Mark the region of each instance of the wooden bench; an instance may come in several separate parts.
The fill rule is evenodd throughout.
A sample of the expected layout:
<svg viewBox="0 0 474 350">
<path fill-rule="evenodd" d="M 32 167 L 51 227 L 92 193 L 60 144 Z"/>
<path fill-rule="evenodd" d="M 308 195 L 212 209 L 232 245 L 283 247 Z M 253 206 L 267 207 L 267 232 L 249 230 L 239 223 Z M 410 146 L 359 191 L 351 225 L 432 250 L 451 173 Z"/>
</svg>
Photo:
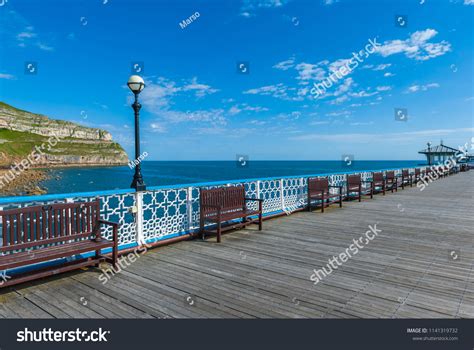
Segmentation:
<svg viewBox="0 0 474 350">
<path fill-rule="evenodd" d="M 411 174 L 410 173 L 408 169 L 403 169 L 400 177 L 401 179 L 401 186 L 403 190 L 405 186 L 406 185 L 412 187 L 413 185 L 413 175 Z"/>
<path fill-rule="evenodd" d="M 375 172 L 373 173 L 372 174 L 372 181 L 371 185 L 372 189 L 372 193 L 374 194 L 382 192 L 384 196 L 386 193 L 386 185 L 384 176 L 382 172 Z"/>
<path fill-rule="evenodd" d="M 88 266 L 98 266 L 100 262 L 107 260 L 116 267 L 118 250 L 118 224 L 106 221 L 100 219 L 100 199 L 91 202 L 73 203 L 63 203 L 4 210 L 0 211 L 2 227 L 2 245 L 0 249 L 0 271 L 26 266 L 58 259 L 72 257 L 79 254 L 90 252 L 96 252 L 93 257 L 77 259 L 58 265 L 40 268 L 34 268 L 30 271 L 9 276 L 1 283 L 1 287 L 8 286 Z M 100 228 L 101 224 L 113 226 L 113 241 L 102 238 Z M 101 250 L 105 248 L 112 248 L 112 258 L 101 255 Z"/>
<path fill-rule="evenodd" d="M 200 189 L 200 232 L 202 239 L 205 239 L 205 233 L 217 234 L 217 243 L 221 242 L 221 237 L 222 233 L 231 229 L 242 227 L 254 223 L 258 224 L 260 230 L 262 230 L 262 212 L 263 199 L 249 198 L 245 197 L 245 190 L 244 186 L 230 186 L 211 189 Z M 247 204 L 248 201 L 258 201 L 258 209 L 254 210 L 248 209 Z M 222 224 L 228 221 L 241 219 L 241 222 L 232 223 L 224 228 Z M 216 229 L 212 230 L 205 228 L 206 223 L 216 224 Z M 257 218 L 250 218 L 255 215 Z"/>
<path fill-rule="evenodd" d="M 353 174 L 351 175 L 347 175 L 346 188 L 346 199 L 349 199 L 351 193 L 356 193 L 357 195 L 358 201 L 361 202 L 361 199 L 362 195 L 370 195 L 370 198 L 373 198 L 373 190 L 371 185 L 368 190 L 364 190 L 362 187 L 362 183 L 367 183 L 371 184 L 373 182 L 369 181 L 363 181 L 360 174 Z"/>
<path fill-rule="evenodd" d="M 420 180 L 421 182 L 422 173 L 420 169 L 421 168 L 415 168 L 415 172 L 414 174 L 413 181 L 416 185 Z M 424 175 L 424 172 L 423 173 Z"/>
<path fill-rule="evenodd" d="M 391 191 L 393 193 L 394 189 L 397 193 L 398 189 L 398 179 L 395 175 L 395 172 L 393 171 L 388 171 L 387 170 L 385 179 L 386 189 Z"/>
<path fill-rule="evenodd" d="M 334 203 L 338 202 L 340 207 L 342 207 L 342 201 L 343 197 L 342 190 L 342 186 L 330 186 L 327 178 L 308 178 L 308 186 L 307 195 L 308 207 L 308 211 L 311 211 L 312 205 L 312 201 L 319 201 L 321 206 L 321 212 L 324 212 L 324 208 Z M 331 194 L 329 190 L 331 188 L 339 188 L 339 194 Z M 314 206 L 317 207 L 318 205 Z"/>
</svg>

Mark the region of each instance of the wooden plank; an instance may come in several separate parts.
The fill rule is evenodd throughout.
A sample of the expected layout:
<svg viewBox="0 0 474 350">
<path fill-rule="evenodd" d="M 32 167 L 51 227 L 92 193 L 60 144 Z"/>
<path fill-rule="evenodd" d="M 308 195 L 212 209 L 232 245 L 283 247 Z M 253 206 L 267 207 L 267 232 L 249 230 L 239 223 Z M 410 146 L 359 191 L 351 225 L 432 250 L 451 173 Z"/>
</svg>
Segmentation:
<svg viewBox="0 0 474 350">
<path fill-rule="evenodd" d="M 474 200 L 473 171 L 432 182 L 424 191 L 409 186 L 392 194 L 343 203 L 343 208 L 331 206 L 324 212 L 302 212 L 266 221 L 262 232 L 257 231 L 256 226 L 234 231 L 224 236 L 221 244 L 214 243 L 216 239 L 186 241 L 148 251 L 103 285 L 98 278 L 100 271 L 92 268 L 88 272 L 51 278 L 17 291 L 5 291 L 4 303 L 0 303 L 0 317 L 39 317 L 42 313 L 48 317 L 105 317 L 109 318 L 132 317 L 173 317 L 306 318 L 417 318 L 474 317 L 474 249 L 472 236 Z M 326 265 L 331 257 L 339 254 L 376 222 L 382 232 L 348 261 L 315 285 L 308 279 L 314 270 Z M 74 230 L 96 213 L 93 209 L 85 218 L 77 212 L 70 215 L 70 224 Z M 187 294 L 196 299 L 196 306 L 185 305 Z M 87 309 L 78 300 L 82 295 L 89 299 Z M 453 260 L 450 253 L 454 248 L 460 259 Z"/>
</svg>

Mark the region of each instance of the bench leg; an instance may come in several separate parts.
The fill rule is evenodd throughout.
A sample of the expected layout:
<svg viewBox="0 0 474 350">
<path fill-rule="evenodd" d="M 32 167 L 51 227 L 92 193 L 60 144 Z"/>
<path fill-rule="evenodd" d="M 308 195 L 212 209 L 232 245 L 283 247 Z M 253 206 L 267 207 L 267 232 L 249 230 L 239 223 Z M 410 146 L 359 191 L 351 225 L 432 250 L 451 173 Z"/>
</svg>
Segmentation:
<svg viewBox="0 0 474 350">
<path fill-rule="evenodd" d="M 113 248 L 112 256 L 113 262 L 112 264 L 114 269 L 117 271 L 118 254 L 118 246 L 116 245 L 114 245 Z"/>
<path fill-rule="evenodd" d="M 205 238 L 204 227 L 204 223 L 202 217 L 200 219 L 200 233 L 199 231 L 201 239 L 204 240 Z"/>
<path fill-rule="evenodd" d="M 339 206 L 341 209 L 342 205 L 342 195 L 340 195 L 339 198 Z"/>
<path fill-rule="evenodd" d="M 116 226 L 114 226 L 113 233 L 114 247 L 113 245 L 112 252 L 112 258 L 113 262 L 112 263 L 113 267 L 117 272 L 118 253 L 118 247 L 119 243 L 118 236 L 118 227 Z"/>
<path fill-rule="evenodd" d="M 96 250 L 95 253 L 95 258 L 98 259 L 100 258 L 100 252 L 101 252 L 100 250 Z M 95 264 L 94 267 L 99 267 L 99 264 Z"/>
<path fill-rule="evenodd" d="M 219 221 L 217 225 L 217 243 L 221 243 L 221 222 L 219 217 Z"/>
<path fill-rule="evenodd" d="M 260 210 L 259 215 L 259 228 L 258 228 L 260 232 L 262 229 L 263 224 L 262 221 L 262 213 Z"/>
</svg>

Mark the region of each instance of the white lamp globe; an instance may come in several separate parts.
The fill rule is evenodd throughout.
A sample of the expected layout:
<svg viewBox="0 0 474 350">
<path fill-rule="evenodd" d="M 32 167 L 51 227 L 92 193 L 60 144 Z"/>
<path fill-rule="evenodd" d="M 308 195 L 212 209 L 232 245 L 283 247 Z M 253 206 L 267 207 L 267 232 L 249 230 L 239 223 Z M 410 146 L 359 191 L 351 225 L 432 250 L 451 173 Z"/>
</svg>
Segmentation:
<svg viewBox="0 0 474 350">
<path fill-rule="evenodd" d="M 129 79 L 127 84 L 130 89 L 134 94 L 138 94 L 139 93 L 144 89 L 145 85 L 143 78 L 137 75 L 131 75 Z"/>
</svg>

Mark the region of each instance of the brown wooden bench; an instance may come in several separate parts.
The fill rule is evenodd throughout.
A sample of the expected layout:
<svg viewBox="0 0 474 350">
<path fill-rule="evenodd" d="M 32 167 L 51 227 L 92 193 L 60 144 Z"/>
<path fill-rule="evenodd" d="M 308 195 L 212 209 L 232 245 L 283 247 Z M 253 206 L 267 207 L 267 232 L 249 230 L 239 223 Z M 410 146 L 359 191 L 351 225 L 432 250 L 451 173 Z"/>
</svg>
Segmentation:
<svg viewBox="0 0 474 350">
<path fill-rule="evenodd" d="M 405 186 L 406 185 L 412 187 L 413 185 L 413 175 L 411 174 L 410 173 L 408 169 L 403 169 L 400 177 L 401 179 L 401 186 L 403 190 Z"/>
<path fill-rule="evenodd" d="M 244 186 L 232 186 L 228 187 L 222 187 L 211 189 L 200 189 L 200 232 L 202 239 L 205 239 L 205 233 L 217 234 L 217 243 L 221 242 L 221 236 L 223 232 L 240 227 L 255 223 L 259 225 L 259 230 L 262 230 L 262 211 L 263 199 L 249 198 L 245 197 L 245 190 Z M 248 209 L 246 201 L 258 201 L 258 209 L 254 210 Z M 206 223 L 216 224 L 216 230 L 211 230 L 205 227 Z M 222 224 L 228 221 L 238 220 L 241 219 L 241 221 L 224 227 Z M 256 216 L 255 219 L 250 217 Z"/>
<path fill-rule="evenodd" d="M 396 193 L 398 190 L 398 179 L 395 175 L 395 172 L 393 171 L 387 171 L 386 173 L 385 180 L 386 190 L 391 190 L 392 194 L 395 189 Z"/>
<path fill-rule="evenodd" d="M 327 178 L 308 178 L 308 186 L 307 195 L 308 207 L 308 211 L 311 211 L 313 201 L 317 201 L 315 207 L 318 207 L 317 202 L 319 201 L 321 208 L 321 212 L 324 212 L 324 208 L 334 203 L 338 202 L 340 207 L 342 207 L 342 201 L 343 197 L 342 190 L 342 186 L 330 186 Z M 339 194 L 331 194 L 329 190 L 331 188 L 339 188 Z"/>
<path fill-rule="evenodd" d="M 357 194 L 358 201 L 361 202 L 361 199 L 362 195 L 370 195 L 370 198 L 373 198 L 373 189 L 370 185 L 368 190 L 364 190 L 362 187 L 362 183 L 367 183 L 371 184 L 373 182 L 371 181 L 363 181 L 360 174 L 353 174 L 351 175 L 347 175 L 346 188 L 346 199 L 350 198 L 351 193 L 353 193 Z"/>
<path fill-rule="evenodd" d="M 40 268 L 33 267 L 30 271 L 9 276 L 7 271 L 1 287 L 8 286 L 88 266 L 98 266 L 100 262 L 107 260 L 116 267 L 118 250 L 118 224 L 106 221 L 100 219 L 100 199 L 91 202 L 71 203 L 63 203 L 4 210 L 0 212 L 2 227 L 2 245 L 0 249 L 0 271 L 36 264 L 62 258 L 72 257 L 79 254 L 90 252 L 96 252 L 93 257 L 77 259 L 58 265 Z M 100 224 L 110 225 L 113 229 L 113 242 L 101 237 Z M 112 258 L 101 255 L 101 250 L 105 248 L 112 248 Z"/>
<path fill-rule="evenodd" d="M 375 172 L 373 173 L 372 174 L 372 181 L 371 185 L 372 189 L 372 193 L 374 194 L 382 192 L 384 196 L 386 192 L 386 185 L 384 176 L 382 172 Z"/>
<path fill-rule="evenodd" d="M 413 181 L 416 185 L 420 180 L 421 182 L 422 173 L 420 169 L 421 168 L 415 168 L 415 172 L 414 174 Z M 424 175 L 424 172 L 423 173 Z"/>
</svg>

